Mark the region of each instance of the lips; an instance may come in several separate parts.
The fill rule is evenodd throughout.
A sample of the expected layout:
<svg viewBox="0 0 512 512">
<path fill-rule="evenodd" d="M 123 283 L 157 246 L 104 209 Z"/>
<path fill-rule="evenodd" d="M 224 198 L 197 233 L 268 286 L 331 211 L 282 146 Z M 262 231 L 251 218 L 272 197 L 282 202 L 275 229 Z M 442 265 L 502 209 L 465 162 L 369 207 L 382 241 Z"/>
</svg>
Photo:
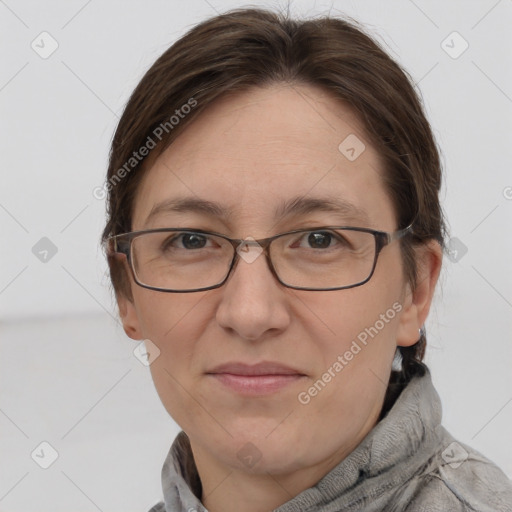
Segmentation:
<svg viewBox="0 0 512 512">
<path fill-rule="evenodd" d="M 305 375 L 298 370 L 297 370 L 279 363 L 268 362 L 264 362 L 252 365 L 250 365 L 243 363 L 234 362 L 220 365 L 206 373 L 216 374 L 227 373 L 237 375 L 253 376 L 272 375 Z"/>
<path fill-rule="evenodd" d="M 304 378 L 305 374 L 298 370 L 279 363 L 271 362 L 264 362 L 252 365 L 238 362 L 231 362 L 217 366 L 206 373 L 231 391 L 244 395 L 262 395 L 276 392 Z"/>
</svg>

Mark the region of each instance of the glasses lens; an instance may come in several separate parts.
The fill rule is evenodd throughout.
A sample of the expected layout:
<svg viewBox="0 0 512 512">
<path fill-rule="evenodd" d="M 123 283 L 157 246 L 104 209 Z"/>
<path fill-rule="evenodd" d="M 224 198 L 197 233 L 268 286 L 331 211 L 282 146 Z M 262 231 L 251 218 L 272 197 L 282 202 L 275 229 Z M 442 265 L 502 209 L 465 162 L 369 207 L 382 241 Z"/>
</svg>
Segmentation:
<svg viewBox="0 0 512 512">
<path fill-rule="evenodd" d="M 146 233 L 138 236 L 132 240 L 131 255 L 134 271 L 138 281 L 143 284 L 162 289 L 183 291 L 214 286 L 223 281 L 228 272 L 233 255 L 233 247 L 228 241 L 218 236 L 190 231 L 174 231 L 172 232 L 162 232 Z"/>
<path fill-rule="evenodd" d="M 375 237 L 370 233 L 361 231 L 341 229 L 342 230 L 317 230 L 305 231 L 284 235 L 274 240 L 271 246 L 271 258 L 276 272 L 283 283 L 294 287 L 314 289 L 326 289 L 350 286 L 363 282 L 370 276 L 374 264 L 376 249 Z"/>
</svg>

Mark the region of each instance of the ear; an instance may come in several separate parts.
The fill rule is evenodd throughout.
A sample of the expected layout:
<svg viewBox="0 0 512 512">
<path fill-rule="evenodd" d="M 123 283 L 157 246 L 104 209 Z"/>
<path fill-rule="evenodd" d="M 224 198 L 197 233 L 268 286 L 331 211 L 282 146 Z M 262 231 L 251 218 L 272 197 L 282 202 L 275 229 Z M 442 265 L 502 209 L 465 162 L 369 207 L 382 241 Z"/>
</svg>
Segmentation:
<svg viewBox="0 0 512 512">
<path fill-rule="evenodd" d="M 120 253 L 113 253 L 109 255 L 109 262 L 111 270 L 111 274 L 115 274 L 116 280 L 126 286 L 120 286 L 120 289 L 116 290 L 116 300 L 123 328 L 127 336 L 135 340 L 140 340 L 144 338 L 141 333 L 141 330 L 137 312 L 132 296 L 131 290 L 133 286 L 130 269 L 126 256 Z"/>
<path fill-rule="evenodd" d="M 135 340 L 141 340 L 144 338 L 142 335 L 137 312 L 134 302 L 121 292 L 116 297 L 118 305 L 120 317 L 122 322 L 125 333 L 131 338 Z"/>
<path fill-rule="evenodd" d="M 406 347 L 415 344 L 419 338 L 419 330 L 425 322 L 429 312 L 442 264 L 442 249 L 439 243 L 435 240 L 431 240 L 427 244 L 415 249 L 418 267 L 418 277 L 416 290 L 412 291 L 410 283 L 407 283 L 402 303 L 403 309 L 400 318 L 397 334 L 397 345 Z"/>
</svg>

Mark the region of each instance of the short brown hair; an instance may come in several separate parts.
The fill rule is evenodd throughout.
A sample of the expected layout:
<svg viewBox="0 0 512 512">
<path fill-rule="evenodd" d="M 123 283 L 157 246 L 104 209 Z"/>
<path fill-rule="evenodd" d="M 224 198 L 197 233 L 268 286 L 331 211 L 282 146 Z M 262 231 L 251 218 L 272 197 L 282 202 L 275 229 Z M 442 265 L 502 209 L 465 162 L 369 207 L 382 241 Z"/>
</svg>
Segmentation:
<svg viewBox="0 0 512 512">
<path fill-rule="evenodd" d="M 414 291 L 417 284 L 417 265 L 413 248 L 435 238 L 444 249 L 446 228 L 439 198 L 442 173 L 438 149 L 411 78 L 354 20 L 326 16 L 305 20 L 296 20 L 287 15 L 260 9 L 236 9 L 207 20 L 194 27 L 162 54 L 146 73 L 130 97 L 113 138 L 107 177 L 108 188 L 107 221 L 103 234 L 103 240 L 112 235 L 130 231 L 134 199 L 145 170 L 144 159 L 131 161 L 133 152 L 158 137 L 152 158 L 169 146 L 180 132 L 210 104 L 224 94 L 276 83 L 309 84 L 322 87 L 353 107 L 366 128 L 367 135 L 384 162 L 384 185 L 391 199 L 400 229 L 405 227 L 414 219 L 414 235 L 400 240 L 405 276 Z M 426 337 L 425 332 L 413 347 L 399 347 L 402 358 L 402 372 L 393 372 L 392 382 L 406 383 L 414 374 L 423 374 Z M 115 292 L 131 297 L 129 282 L 123 266 L 115 258 L 109 258 L 110 272 Z M 186 105 L 192 106 L 175 124 L 170 117 Z"/>
</svg>

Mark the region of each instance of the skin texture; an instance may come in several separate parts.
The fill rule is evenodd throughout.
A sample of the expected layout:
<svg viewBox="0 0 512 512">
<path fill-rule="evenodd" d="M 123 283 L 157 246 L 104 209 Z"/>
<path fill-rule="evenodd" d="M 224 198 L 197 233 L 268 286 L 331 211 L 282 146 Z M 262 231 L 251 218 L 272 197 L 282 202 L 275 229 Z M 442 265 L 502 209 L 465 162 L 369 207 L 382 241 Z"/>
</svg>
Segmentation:
<svg viewBox="0 0 512 512">
<path fill-rule="evenodd" d="M 195 293 L 164 293 L 148 290 L 131 283 L 133 302 L 119 295 L 119 309 L 126 333 L 133 339 L 150 339 L 162 352 L 149 368 L 163 405 L 189 437 L 203 487 L 202 503 L 212 512 L 242 510 L 256 512 L 272 510 L 315 483 L 349 454 L 375 425 L 379 417 L 396 347 L 413 345 L 427 316 L 441 266 L 442 250 L 436 241 L 417 251 L 420 273 L 415 294 L 404 280 L 398 241 L 382 250 L 373 276 L 368 283 L 351 289 L 323 292 L 300 291 L 283 287 L 272 275 L 263 256 L 250 263 L 240 260 L 234 272 L 221 288 Z M 335 224 L 395 231 L 397 226 L 392 204 L 381 183 L 382 165 L 355 113 L 317 86 L 279 84 L 224 97 L 208 107 L 150 167 L 138 191 L 134 207 L 133 230 L 162 227 L 194 227 L 220 232 L 234 238 L 262 238 L 293 229 Z M 241 396 L 205 374 L 216 365 L 233 361 L 252 363 L 276 361 L 298 369 L 304 376 L 278 392 L 263 396 Z M 334 195 L 367 210 L 368 221 L 318 211 L 277 221 L 274 217 L 274 207 L 296 196 L 321 197 Z M 397 301 L 402 308 L 306 406 L 296 398 L 323 375 L 364 329 L 372 325 Z M 153 207 L 162 200 L 186 196 L 216 201 L 232 212 L 224 219 L 198 212 L 163 213 L 145 222 Z M 350 134 L 355 134 L 367 147 L 355 161 L 349 161 L 337 147 Z M 247 449 L 260 460 L 250 468 L 236 454 Z"/>
</svg>

